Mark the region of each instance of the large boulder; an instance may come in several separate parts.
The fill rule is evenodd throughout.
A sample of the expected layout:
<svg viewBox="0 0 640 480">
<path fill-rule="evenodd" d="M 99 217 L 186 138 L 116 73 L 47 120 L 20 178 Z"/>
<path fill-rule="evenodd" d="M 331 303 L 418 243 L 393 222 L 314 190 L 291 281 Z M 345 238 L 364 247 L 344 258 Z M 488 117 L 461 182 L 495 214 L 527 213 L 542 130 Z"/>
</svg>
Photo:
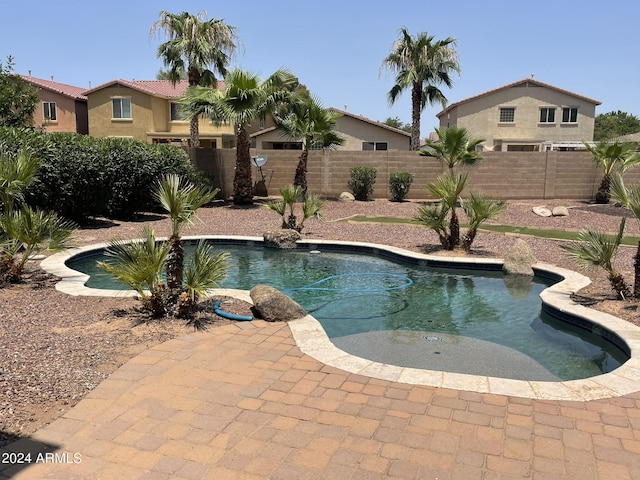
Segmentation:
<svg viewBox="0 0 640 480">
<path fill-rule="evenodd" d="M 348 192 L 342 192 L 339 197 L 339 200 L 342 201 L 347 202 L 351 202 L 355 201 L 355 199 L 354 195 Z"/>
<path fill-rule="evenodd" d="M 544 217 L 551 217 L 552 215 L 552 211 L 547 208 L 543 206 L 537 206 L 532 208 L 533 213 L 539 216 Z"/>
<path fill-rule="evenodd" d="M 294 320 L 306 316 L 307 312 L 297 303 L 292 299 L 271 286 L 263 285 L 257 285 L 250 290 L 250 296 L 253 302 L 255 309 L 261 318 L 269 322 Z"/>
<path fill-rule="evenodd" d="M 264 233 L 263 237 L 266 247 L 281 249 L 296 249 L 296 241 L 300 240 L 301 236 L 297 231 L 290 229 L 284 229 L 276 231 L 269 231 Z"/>
<path fill-rule="evenodd" d="M 557 206 L 553 208 L 552 213 L 553 217 L 560 216 L 567 216 L 569 215 L 569 211 L 567 207 L 565 206 Z"/>
<path fill-rule="evenodd" d="M 506 254 L 503 266 L 503 272 L 508 275 L 512 274 L 521 275 L 533 276 L 534 274 L 532 267 L 537 261 L 529 245 L 522 239 L 518 238 Z"/>
</svg>

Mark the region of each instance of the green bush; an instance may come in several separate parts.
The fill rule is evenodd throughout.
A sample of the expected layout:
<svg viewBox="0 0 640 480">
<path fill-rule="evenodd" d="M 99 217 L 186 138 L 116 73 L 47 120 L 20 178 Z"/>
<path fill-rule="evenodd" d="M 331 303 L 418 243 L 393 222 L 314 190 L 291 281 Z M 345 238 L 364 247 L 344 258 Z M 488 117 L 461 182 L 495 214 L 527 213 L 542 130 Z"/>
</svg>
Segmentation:
<svg viewBox="0 0 640 480">
<path fill-rule="evenodd" d="M 152 210 L 157 204 L 152 192 L 157 180 L 166 174 L 173 173 L 195 179 L 196 173 L 186 153 L 180 148 L 167 145 L 150 145 L 136 140 L 116 138 L 94 138 L 82 135 L 63 133 L 46 133 L 30 129 L 18 129 L 0 128 L 0 148 L 14 154 L 24 147 L 42 161 L 36 179 L 25 194 L 27 202 L 31 205 L 46 210 L 52 210 L 65 217 L 81 222 L 89 217 L 130 218 L 137 213 Z"/>
<path fill-rule="evenodd" d="M 350 169 L 350 179 L 348 183 L 348 186 L 352 192 L 356 200 L 364 201 L 369 200 L 373 192 L 373 188 L 375 183 L 377 172 L 376 168 L 360 166 L 362 167 L 354 167 Z"/>
<path fill-rule="evenodd" d="M 413 174 L 406 172 L 392 172 L 389 177 L 389 184 L 391 195 L 391 201 L 398 202 L 402 202 L 408 194 L 409 190 L 414 178 Z"/>
</svg>

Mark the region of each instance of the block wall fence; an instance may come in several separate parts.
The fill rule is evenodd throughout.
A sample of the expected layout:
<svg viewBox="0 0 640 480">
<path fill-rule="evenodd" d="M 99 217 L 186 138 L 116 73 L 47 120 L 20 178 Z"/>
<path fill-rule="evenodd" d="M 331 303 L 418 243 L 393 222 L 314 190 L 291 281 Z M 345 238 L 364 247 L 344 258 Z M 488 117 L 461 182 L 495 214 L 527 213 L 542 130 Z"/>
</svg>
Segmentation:
<svg viewBox="0 0 640 480">
<path fill-rule="evenodd" d="M 482 161 L 477 166 L 461 169 L 469 172 L 469 180 L 464 195 L 474 191 L 481 191 L 488 196 L 498 199 L 563 199 L 590 200 L 595 197 L 602 175 L 588 152 L 484 152 Z M 307 177 L 309 192 L 336 199 L 342 192 L 349 191 L 348 185 L 351 167 L 366 166 L 377 169 L 377 176 L 373 194 L 373 198 L 390 198 L 388 182 L 390 172 L 409 172 L 415 176 L 408 195 L 408 199 L 429 199 L 433 197 L 425 186 L 447 169 L 435 159 L 420 156 L 413 152 L 399 151 L 372 152 L 348 151 L 319 152 L 312 151 L 309 156 Z M 235 149 L 190 149 L 188 153 L 195 167 L 211 175 L 215 186 L 221 189 L 221 198 L 232 197 L 235 159 Z M 279 189 L 292 183 L 300 151 L 252 150 L 252 156 L 260 155 L 269 157 L 262 169 L 269 195 L 279 195 Z M 640 167 L 629 169 L 625 174 L 625 181 L 629 186 L 640 182 Z M 252 167 L 252 179 L 254 183 L 261 179 L 258 168 Z"/>
</svg>

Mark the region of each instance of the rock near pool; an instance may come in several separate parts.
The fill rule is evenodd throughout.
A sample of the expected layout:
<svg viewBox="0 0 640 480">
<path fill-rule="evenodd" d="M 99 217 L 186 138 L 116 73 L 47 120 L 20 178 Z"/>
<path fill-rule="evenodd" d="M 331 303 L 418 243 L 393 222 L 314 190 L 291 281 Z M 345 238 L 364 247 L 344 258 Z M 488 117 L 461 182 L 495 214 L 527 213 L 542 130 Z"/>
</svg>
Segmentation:
<svg viewBox="0 0 640 480">
<path fill-rule="evenodd" d="M 306 316 L 307 312 L 297 303 L 289 297 L 273 287 L 265 285 L 257 285 L 250 290 L 250 294 L 255 309 L 263 319 L 270 322 L 294 320 Z"/>
<path fill-rule="evenodd" d="M 277 231 L 269 231 L 264 233 L 263 237 L 266 247 L 281 249 L 296 249 L 296 241 L 300 240 L 301 236 L 297 231 L 290 229 L 284 229 Z"/>
</svg>

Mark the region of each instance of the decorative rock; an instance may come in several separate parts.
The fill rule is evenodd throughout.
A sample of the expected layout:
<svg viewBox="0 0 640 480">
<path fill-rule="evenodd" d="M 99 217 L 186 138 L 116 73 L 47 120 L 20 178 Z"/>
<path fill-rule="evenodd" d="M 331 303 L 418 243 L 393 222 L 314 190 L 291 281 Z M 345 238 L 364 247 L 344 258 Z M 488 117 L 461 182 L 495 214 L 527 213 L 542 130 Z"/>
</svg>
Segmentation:
<svg viewBox="0 0 640 480">
<path fill-rule="evenodd" d="M 537 215 L 543 217 L 551 217 L 552 215 L 552 211 L 547 208 L 543 206 L 536 206 L 538 207 L 533 207 L 532 211 Z"/>
<path fill-rule="evenodd" d="M 270 322 L 281 321 L 289 321 L 304 317 L 308 314 L 301 306 L 292 299 L 271 286 L 263 285 L 257 285 L 250 290 L 250 296 L 253 302 L 255 309 L 263 319 Z"/>
<path fill-rule="evenodd" d="M 339 197 L 339 200 L 342 201 L 348 202 L 351 201 L 355 201 L 355 196 L 348 192 L 342 192 Z"/>
<path fill-rule="evenodd" d="M 532 251 L 526 242 L 522 239 L 518 238 L 506 254 L 503 266 L 503 272 L 508 275 L 512 274 L 521 275 L 533 276 L 534 274 L 532 267 L 537 261 Z"/>
<path fill-rule="evenodd" d="M 553 216 L 567 216 L 569 215 L 569 211 L 567 207 L 563 206 L 557 206 L 553 208 L 552 213 Z"/>
<path fill-rule="evenodd" d="M 296 241 L 300 240 L 301 236 L 297 231 L 290 229 L 285 229 L 277 231 L 269 231 L 264 233 L 263 237 L 266 247 L 280 249 L 296 249 Z"/>
</svg>

